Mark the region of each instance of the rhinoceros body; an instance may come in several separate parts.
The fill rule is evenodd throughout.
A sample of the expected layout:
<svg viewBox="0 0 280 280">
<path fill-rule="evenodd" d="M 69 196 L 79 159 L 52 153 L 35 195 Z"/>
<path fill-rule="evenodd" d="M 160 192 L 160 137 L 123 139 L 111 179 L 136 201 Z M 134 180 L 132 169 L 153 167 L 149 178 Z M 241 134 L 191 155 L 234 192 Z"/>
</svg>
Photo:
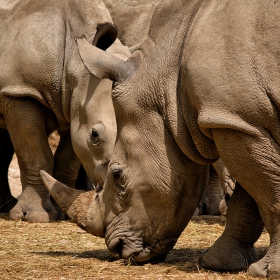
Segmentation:
<svg viewBox="0 0 280 280">
<path fill-rule="evenodd" d="M 225 231 L 212 247 L 202 254 L 199 261 L 202 266 L 210 269 L 233 270 L 248 268 L 252 276 L 267 276 L 273 279 L 280 278 L 280 242 L 279 238 L 280 228 L 279 214 L 280 210 L 279 164 L 280 160 L 279 118 L 280 58 L 279 23 L 280 2 L 268 0 L 245 1 L 237 0 L 219 1 L 181 0 L 165 0 L 158 5 L 153 15 L 148 36 L 126 62 L 112 57 L 90 45 L 84 40 L 78 40 L 80 54 L 89 70 L 99 78 L 108 77 L 115 81 L 112 96 L 117 122 L 117 139 L 103 190 L 94 195 L 90 205 L 100 216 L 87 222 L 84 227 L 105 236 L 107 246 L 113 255 L 125 258 L 133 257 L 137 262 L 164 257 L 174 245 L 179 235 L 187 224 L 206 185 L 207 165 L 220 157 L 238 182 L 231 198 Z M 259 261 L 253 247 L 263 229 L 264 224 L 270 235 L 271 242 L 266 255 Z"/>
<path fill-rule="evenodd" d="M 105 159 L 110 159 L 113 153 L 113 147 L 115 142 L 116 130 L 115 118 L 111 99 L 111 84 L 109 80 L 104 79 L 95 90 L 94 95 L 86 101 L 82 99 L 80 103 L 80 108 L 75 118 L 87 121 L 76 121 L 72 122 L 72 140 L 75 152 L 82 161 L 88 172 L 88 175 L 92 183 L 96 184 L 96 180 L 100 178 L 94 168 Z M 142 42 L 148 34 L 151 19 L 156 5 L 160 1 L 142 1 L 132 2 L 105 0 L 104 3 L 107 7 L 118 30 L 118 37 L 123 44 L 134 49 L 136 45 Z M 210 170 L 209 181 L 203 197 L 198 206 L 198 213 L 202 215 L 210 214 L 217 215 L 221 213 L 219 206 L 221 202 L 225 202 L 223 199 L 228 193 L 226 189 L 229 185 L 234 188 L 234 183 L 220 159 Z M 128 53 L 121 45 L 115 43 L 107 51 L 120 54 Z M 94 140 L 88 141 L 91 137 L 92 130 L 98 133 L 98 137 Z M 225 203 L 224 204 L 223 214 L 226 215 L 227 207 Z M 216 171 L 217 169 L 219 178 L 218 179 Z"/>
<path fill-rule="evenodd" d="M 1 158 L 0 207 L 4 205 L 4 210 L 11 207 L 15 202 L 10 194 L 7 178 L 7 171 L 9 162 L 14 151 L 17 155 L 20 167 L 23 192 L 16 205 L 10 212 L 10 217 L 14 219 L 24 219 L 28 221 L 45 222 L 56 219 L 56 211 L 51 203 L 39 174 L 40 169 L 45 168 L 57 178 L 73 186 L 76 179 L 80 163 L 73 150 L 70 134 L 71 123 L 75 122 L 74 118 L 82 100 L 89 99 L 99 83 L 98 79 L 89 76 L 80 60 L 74 37 L 85 35 L 91 43 L 96 38 L 94 44 L 100 45 L 104 49 L 111 45 L 116 36 L 109 13 L 102 1 L 78 1 L 72 0 L 52 1 L 9 1 L 3 0 L 0 4 L 0 17 L 1 21 L 0 32 L 0 62 L 2 70 L 0 74 L 0 132 Z M 56 128 L 60 134 L 61 139 L 54 158 L 48 144 L 47 137 Z M 109 31 L 109 35 L 103 36 L 105 30 Z"/>
</svg>

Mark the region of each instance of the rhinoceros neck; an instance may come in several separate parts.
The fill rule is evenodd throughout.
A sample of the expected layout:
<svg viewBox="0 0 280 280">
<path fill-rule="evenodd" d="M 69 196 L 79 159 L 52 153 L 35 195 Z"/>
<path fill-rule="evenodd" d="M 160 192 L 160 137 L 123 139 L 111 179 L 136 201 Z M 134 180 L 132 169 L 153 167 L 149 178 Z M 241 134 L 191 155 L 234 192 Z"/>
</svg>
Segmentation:
<svg viewBox="0 0 280 280">
<path fill-rule="evenodd" d="M 146 64 L 152 65 L 152 69 L 148 70 L 149 75 L 154 76 L 151 80 L 155 81 L 156 85 L 157 91 L 154 97 L 157 103 L 157 107 L 162 115 L 165 123 L 172 135 L 178 146 L 185 155 L 196 162 L 204 164 L 216 160 L 217 155 L 203 155 L 196 144 L 202 139 L 207 144 L 212 141 L 204 136 L 199 130 L 195 121 L 195 117 L 188 107 L 187 100 L 183 97 L 186 93 L 181 87 L 181 65 L 183 49 L 189 32 L 192 28 L 192 24 L 199 11 L 201 5 L 203 1 L 195 0 L 191 1 L 173 1 L 173 3 L 167 3 L 160 5 L 156 8 L 152 19 L 148 37 L 139 48 L 143 53 L 143 61 L 147 56 L 150 61 Z"/>
</svg>

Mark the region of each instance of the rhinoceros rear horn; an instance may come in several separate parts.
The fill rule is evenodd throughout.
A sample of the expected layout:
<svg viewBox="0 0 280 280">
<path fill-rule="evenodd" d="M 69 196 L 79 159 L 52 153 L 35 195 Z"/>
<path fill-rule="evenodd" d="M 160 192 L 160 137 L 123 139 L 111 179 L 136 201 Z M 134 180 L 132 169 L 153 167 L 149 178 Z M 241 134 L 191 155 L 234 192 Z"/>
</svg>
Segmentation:
<svg viewBox="0 0 280 280">
<path fill-rule="evenodd" d="M 100 79 L 107 78 L 113 81 L 115 81 L 126 75 L 128 72 L 127 62 L 115 56 L 96 47 L 92 45 L 84 38 L 75 38 L 81 58 L 84 64 L 91 73 L 95 76 Z"/>
</svg>

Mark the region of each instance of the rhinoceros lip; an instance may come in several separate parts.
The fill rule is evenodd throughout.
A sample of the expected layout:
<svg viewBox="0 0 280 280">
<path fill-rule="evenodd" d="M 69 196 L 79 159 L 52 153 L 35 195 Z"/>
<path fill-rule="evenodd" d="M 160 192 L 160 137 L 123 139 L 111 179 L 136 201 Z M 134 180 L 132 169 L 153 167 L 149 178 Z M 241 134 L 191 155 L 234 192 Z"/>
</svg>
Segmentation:
<svg viewBox="0 0 280 280">
<path fill-rule="evenodd" d="M 136 258 L 141 255 L 141 257 L 145 251 L 145 255 L 150 255 L 150 250 L 146 250 L 144 249 L 141 241 L 139 240 L 130 240 L 130 238 L 126 237 L 122 237 L 118 236 L 111 240 L 107 245 L 108 248 L 110 252 L 114 257 L 122 259 L 127 259 L 131 257 Z"/>
<path fill-rule="evenodd" d="M 164 260 L 168 253 L 174 246 L 179 236 L 167 236 L 162 239 L 155 235 L 151 236 L 147 236 L 143 235 L 143 228 L 136 231 L 130 228 L 129 224 L 124 222 L 125 218 L 120 216 L 116 216 L 114 222 L 112 222 L 107 226 L 105 236 L 105 240 L 107 247 L 113 257 L 121 259 L 127 259 L 132 258 L 136 262 L 142 263 L 145 262 L 158 262 L 158 260 Z M 123 230 L 127 228 L 128 230 Z"/>
<path fill-rule="evenodd" d="M 176 243 L 177 237 L 172 238 L 161 241 L 157 243 L 157 246 L 144 245 L 142 241 L 139 241 L 143 238 L 139 238 L 136 240 L 131 240 L 127 237 L 122 237 L 118 236 L 111 240 L 107 245 L 108 248 L 112 256 L 116 258 L 123 259 L 128 259 L 130 258 L 137 263 L 152 262 L 159 262 L 163 261 L 166 257 L 168 253 L 173 247 Z"/>
</svg>

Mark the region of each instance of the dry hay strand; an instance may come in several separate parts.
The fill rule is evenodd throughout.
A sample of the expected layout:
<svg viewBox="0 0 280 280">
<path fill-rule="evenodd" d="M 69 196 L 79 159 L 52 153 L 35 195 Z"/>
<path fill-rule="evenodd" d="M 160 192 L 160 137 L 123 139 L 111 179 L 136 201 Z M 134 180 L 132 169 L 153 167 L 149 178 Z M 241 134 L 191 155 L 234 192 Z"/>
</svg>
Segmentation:
<svg viewBox="0 0 280 280">
<path fill-rule="evenodd" d="M 177 244 L 169 254 L 165 262 L 157 264 L 136 265 L 132 260 L 117 260 L 110 256 L 104 243 L 104 239 L 95 237 L 85 232 L 69 221 L 64 221 L 53 223 L 43 224 L 9 220 L 7 215 L 0 215 L 0 258 L 1 262 L 0 271 L 0 279 L 108 279 L 112 280 L 135 279 L 228 279 L 252 279 L 246 272 L 226 273 L 221 273 L 203 270 L 197 264 L 199 254 L 205 249 L 212 245 L 224 230 L 224 226 L 216 222 L 208 223 L 206 218 L 199 221 L 191 221 L 178 240 Z M 259 254 L 263 255 L 269 243 L 268 233 L 263 233 L 256 245 Z"/>
</svg>

